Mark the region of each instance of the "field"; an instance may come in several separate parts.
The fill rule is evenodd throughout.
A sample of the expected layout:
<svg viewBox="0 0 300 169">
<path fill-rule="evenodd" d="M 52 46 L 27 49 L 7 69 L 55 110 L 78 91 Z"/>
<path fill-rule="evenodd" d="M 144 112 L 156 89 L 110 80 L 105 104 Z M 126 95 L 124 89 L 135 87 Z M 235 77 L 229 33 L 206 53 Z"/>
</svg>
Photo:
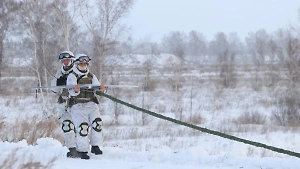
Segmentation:
<svg viewBox="0 0 300 169">
<path fill-rule="evenodd" d="M 289 117 L 283 104 L 292 103 L 296 104 L 297 100 L 285 102 L 288 91 L 286 86 L 287 80 L 284 76 L 284 71 L 276 72 L 276 76 L 270 76 L 268 69 L 255 70 L 252 65 L 240 64 L 235 66 L 234 74 L 229 77 L 229 85 L 224 87 L 224 79 L 220 74 L 219 66 L 210 64 L 202 65 L 182 64 L 170 55 L 161 55 L 162 59 L 148 65 L 138 56 L 130 60 L 132 64 L 117 61 L 117 66 L 107 64 L 104 83 L 118 85 L 138 85 L 138 88 L 116 88 L 108 89 L 107 94 L 134 105 L 168 117 L 215 131 L 276 147 L 300 153 L 299 134 L 299 122 L 297 116 Z M 99 97 L 101 103 L 100 108 L 103 121 L 103 149 L 109 154 L 101 158 L 94 157 L 98 160 L 111 160 L 147 162 L 163 164 L 173 164 L 178 166 L 182 165 L 188 168 L 201 165 L 219 168 L 224 168 L 232 166 L 236 168 L 254 168 L 252 163 L 258 162 L 258 168 L 275 168 L 271 161 L 275 159 L 281 161 L 281 168 L 297 168 L 296 158 L 284 154 L 245 144 L 202 132 L 151 116 L 141 112 L 116 103 L 104 97 Z M 0 98 L 1 112 L 1 123 L 0 144 L 24 141 L 29 145 L 37 146 L 37 140 L 43 138 L 52 138 L 64 145 L 60 129 L 59 114 L 57 110 L 56 96 L 50 92 L 44 91 L 45 98 L 29 87 L 36 86 L 37 82 L 28 69 L 21 71 L 13 71 L 15 75 L 8 77 L 8 73 L 4 73 L 3 82 L 6 94 Z M 146 157 L 137 158 L 141 152 L 146 152 Z M 59 160 L 53 163 L 57 165 L 63 163 Z M 260 81 L 256 79 L 258 73 Z M 57 156 L 62 156 L 60 151 Z M 246 166 L 242 166 L 243 160 Z M 240 157 L 242 161 L 236 160 Z"/>
</svg>

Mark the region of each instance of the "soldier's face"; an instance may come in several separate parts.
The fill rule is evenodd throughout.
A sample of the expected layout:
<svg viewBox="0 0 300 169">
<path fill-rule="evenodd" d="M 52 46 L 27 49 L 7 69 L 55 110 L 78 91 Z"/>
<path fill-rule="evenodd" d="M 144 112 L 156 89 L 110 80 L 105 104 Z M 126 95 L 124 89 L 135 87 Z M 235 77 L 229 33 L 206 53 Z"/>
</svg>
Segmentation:
<svg viewBox="0 0 300 169">
<path fill-rule="evenodd" d="M 77 66 L 79 70 L 85 71 L 87 68 L 87 64 L 88 66 L 87 62 L 79 62 Z"/>
<path fill-rule="evenodd" d="M 63 65 L 66 66 L 70 66 L 71 62 L 71 59 L 66 58 L 62 60 Z"/>
</svg>

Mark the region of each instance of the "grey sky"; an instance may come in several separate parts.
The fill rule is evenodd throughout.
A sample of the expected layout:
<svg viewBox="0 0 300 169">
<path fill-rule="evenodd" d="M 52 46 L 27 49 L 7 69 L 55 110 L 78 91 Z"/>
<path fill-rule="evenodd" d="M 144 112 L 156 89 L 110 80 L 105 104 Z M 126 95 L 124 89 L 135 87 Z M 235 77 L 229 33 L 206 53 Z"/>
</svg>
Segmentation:
<svg viewBox="0 0 300 169">
<path fill-rule="evenodd" d="M 129 15 L 126 19 L 127 24 L 132 27 L 132 34 L 135 39 L 139 39 L 147 37 L 154 41 L 158 41 L 165 35 L 171 31 L 183 31 L 187 33 L 192 30 L 200 31 L 208 40 L 212 39 L 217 32 L 222 31 L 226 34 L 232 32 L 237 32 L 238 36 L 243 39 L 252 31 L 256 31 L 263 28 L 267 30 L 270 34 L 279 28 L 287 28 L 290 23 L 300 23 L 297 19 L 300 6 L 300 0 L 137 0 L 137 1 Z"/>
</svg>

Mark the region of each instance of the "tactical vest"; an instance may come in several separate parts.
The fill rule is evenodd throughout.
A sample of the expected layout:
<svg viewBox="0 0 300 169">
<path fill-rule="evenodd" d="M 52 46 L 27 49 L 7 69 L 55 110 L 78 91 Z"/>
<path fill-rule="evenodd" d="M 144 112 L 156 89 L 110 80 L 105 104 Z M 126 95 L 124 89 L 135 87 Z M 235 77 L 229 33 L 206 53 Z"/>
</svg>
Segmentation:
<svg viewBox="0 0 300 169">
<path fill-rule="evenodd" d="M 69 74 L 63 74 L 63 72 L 61 77 L 57 79 L 56 84 L 56 86 L 61 86 L 66 85 L 67 78 Z M 66 101 L 67 100 L 63 99 L 64 98 L 62 97 L 67 98 L 69 94 L 68 91 L 68 89 L 64 88 L 63 88 L 61 93 L 58 99 L 58 103 L 62 103 Z M 73 71 L 70 71 L 71 74 Z"/>
<path fill-rule="evenodd" d="M 75 104 L 79 103 L 96 102 L 94 103 L 99 104 L 98 100 L 94 93 L 94 90 L 92 89 L 80 88 L 80 92 L 79 95 L 75 96 L 71 96 L 71 98 L 69 100 L 69 105 L 70 107 Z M 77 84 L 92 84 L 93 74 L 89 72 L 86 78 L 82 78 L 84 77 L 84 75 L 80 76 L 76 73 L 75 72 L 71 72 L 76 76 L 77 80 Z"/>
</svg>

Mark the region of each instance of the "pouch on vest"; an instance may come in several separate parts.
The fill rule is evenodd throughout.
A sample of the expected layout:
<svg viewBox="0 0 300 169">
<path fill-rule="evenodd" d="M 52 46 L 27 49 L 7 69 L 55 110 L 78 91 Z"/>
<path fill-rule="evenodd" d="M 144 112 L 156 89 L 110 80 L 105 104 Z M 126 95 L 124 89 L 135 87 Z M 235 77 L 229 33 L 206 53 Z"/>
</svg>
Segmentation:
<svg viewBox="0 0 300 169">
<path fill-rule="evenodd" d="M 68 100 L 68 106 L 70 107 L 78 103 L 82 103 L 93 102 L 97 104 L 99 104 L 99 102 L 97 98 L 98 97 L 94 97 L 89 100 L 84 100 L 72 97 Z"/>
<path fill-rule="evenodd" d="M 64 103 L 65 101 L 66 100 L 61 97 L 63 96 L 59 96 L 58 99 L 58 103 Z"/>
</svg>

